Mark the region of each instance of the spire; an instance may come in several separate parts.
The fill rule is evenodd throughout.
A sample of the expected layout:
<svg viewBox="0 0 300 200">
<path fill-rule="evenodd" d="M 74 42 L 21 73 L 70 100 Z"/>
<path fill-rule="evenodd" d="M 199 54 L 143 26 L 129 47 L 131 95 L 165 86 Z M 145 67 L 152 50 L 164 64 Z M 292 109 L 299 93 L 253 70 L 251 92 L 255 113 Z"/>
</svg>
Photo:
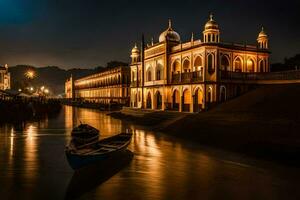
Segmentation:
<svg viewBox="0 0 300 200">
<path fill-rule="evenodd" d="M 170 20 L 169 18 L 168 25 L 170 29 L 172 26 L 171 18 Z"/>
<path fill-rule="evenodd" d="M 135 42 L 134 48 L 137 48 L 137 44 Z"/>
<path fill-rule="evenodd" d="M 263 33 L 264 31 L 264 27 L 262 25 L 261 30 Z"/>
<path fill-rule="evenodd" d="M 151 44 L 153 47 L 154 44 L 154 40 L 152 36 L 151 38 Z"/>
<path fill-rule="evenodd" d="M 213 14 L 214 13 L 210 12 L 209 17 L 210 17 L 210 21 L 213 21 Z"/>
<path fill-rule="evenodd" d="M 192 32 L 191 39 L 192 43 L 194 40 L 194 33 Z"/>
</svg>

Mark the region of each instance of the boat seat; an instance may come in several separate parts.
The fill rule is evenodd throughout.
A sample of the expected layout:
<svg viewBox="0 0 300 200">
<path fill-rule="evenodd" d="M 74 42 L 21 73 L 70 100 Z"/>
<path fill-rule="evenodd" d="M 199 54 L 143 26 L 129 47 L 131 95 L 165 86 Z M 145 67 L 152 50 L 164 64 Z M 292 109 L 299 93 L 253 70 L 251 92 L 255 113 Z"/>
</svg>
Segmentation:
<svg viewBox="0 0 300 200">
<path fill-rule="evenodd" d="M 116 149 L 114 148 L 119 148 L 115 145 L 104 144 L 100 144 L 100 146 L 111 148 Z"/>
</svg>

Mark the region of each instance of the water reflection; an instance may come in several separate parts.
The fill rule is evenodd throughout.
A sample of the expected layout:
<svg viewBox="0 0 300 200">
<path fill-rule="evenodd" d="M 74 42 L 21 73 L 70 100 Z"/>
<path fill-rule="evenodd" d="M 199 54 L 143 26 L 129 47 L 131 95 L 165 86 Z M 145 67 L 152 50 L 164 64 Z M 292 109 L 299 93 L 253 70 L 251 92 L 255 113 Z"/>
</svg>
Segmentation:
<svg viewBox="0 0 300 200">
<path fill-rule="evenodd" d="M 127 151 L 117 154 L 113 156 L 104 161 L 99 162 L 96 164 L 85 167 L 75 172 L 74 173 L 70 182 L 68 186 L 65 199 L 73 199 L 79 197 L 83 194 L 94 189 L 110 178 L 118 172 L 129 164 L 133 157 L 133 153 L 127 150 Z"/>
<path fill-rule="evenodd" d="M 298 190 L 299 170 L 291 168 L 278 166 L 274 164 L 266 164 L 241 158 L 229 153 L 216 153 L 193 144 L 158 133 L 153 133 L 140 127 L 136 127 L 118 120 L 111 118 L 104 113 L 94 110 L 73 108 L 66 106 L 57 118 L 36 122 L 32 122 L 20 125 L 6 125 L 0 126 L 0 199 L 21 199 L 25 196 L 29 199 L 63 199 L 67 197 L 78 197 L 82 199 L 210 199 L 286 199 L 289 193 L 288 199 L 300 199 Z M 116 160 L 118 164 L 109 162 L 91 169 L 85 170 L 80 173 L 76 173 L 69 167 L 64 154 L 64 146 L 69 141 L 71 128 L 81 122 L 90 124 L 100 130 L 102 138 L 116 134 L 130 126 L 134 131 L 133 139 L 128 148 L 135 155 L 128 160 L 122 161 L 123 157 Z"/>
</svg>

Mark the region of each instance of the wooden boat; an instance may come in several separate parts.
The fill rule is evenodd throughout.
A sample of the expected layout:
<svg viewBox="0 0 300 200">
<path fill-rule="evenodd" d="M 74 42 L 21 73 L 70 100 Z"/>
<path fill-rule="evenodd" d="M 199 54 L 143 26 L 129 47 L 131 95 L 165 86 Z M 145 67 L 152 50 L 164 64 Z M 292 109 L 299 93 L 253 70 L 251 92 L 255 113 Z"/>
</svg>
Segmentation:
<svg viewBox="0 0 300 200">
<path fill-rule="evenodd" d="M 77 144 L 77 145 L 81 145 L 93 142 L 99 140 L 99 130 L 87 124 L 80 124 L 80 125 L 74 128 L 71 133 L 72 138 L 73 142 Z"/>
<path fill-rule="evenodd" d="M 70 146 L 67 146 L 65 151 L 67 158 L 68 161 L 71 167 L 75 170 L 87 165 L 95 163 L 101 161 L 105 160 L 110 157 L 116 154 L 126 150 L 127 147 L 130 143 L 132 135 L 132 133 L 120 133 L 120 134 L 94 142 L 91 143 L 78 146 L 72 140 L 69 145 Z"/>
</svg>

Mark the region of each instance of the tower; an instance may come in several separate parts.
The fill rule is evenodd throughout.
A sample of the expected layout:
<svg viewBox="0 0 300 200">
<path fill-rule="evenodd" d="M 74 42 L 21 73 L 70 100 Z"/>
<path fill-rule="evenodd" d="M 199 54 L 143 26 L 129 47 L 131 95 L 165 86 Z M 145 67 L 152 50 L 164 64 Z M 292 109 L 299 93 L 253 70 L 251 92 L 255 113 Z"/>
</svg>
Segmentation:
<svg viewBox="0 0 300 200">
<path fill-rule="evenodd" d="M 203 39 L 204 43 L 219 43 L 220 41 L 220 33 L 218 25 L 214 19 L 213 18 L 213 14 L 210 14 L 209 19 L 205 25 L 204 28 L 203 35 Z"/>
<path fill-rule="evenodd" d="M 268 37 L 265 31 L 264 32 L 264 28 L 263 26 L 257 38 L 258 46 L 260 49 L 268 49 Z"/>
<path fill-rule="evenodd" d="M 132 50 L 131 52 L 131 56 L 130 56 L 132 60 L 132 64 L 133 63 L 139 62 L 140 58 L 140 52 L 136 44 L 135 45 Z"/>
</svg>

